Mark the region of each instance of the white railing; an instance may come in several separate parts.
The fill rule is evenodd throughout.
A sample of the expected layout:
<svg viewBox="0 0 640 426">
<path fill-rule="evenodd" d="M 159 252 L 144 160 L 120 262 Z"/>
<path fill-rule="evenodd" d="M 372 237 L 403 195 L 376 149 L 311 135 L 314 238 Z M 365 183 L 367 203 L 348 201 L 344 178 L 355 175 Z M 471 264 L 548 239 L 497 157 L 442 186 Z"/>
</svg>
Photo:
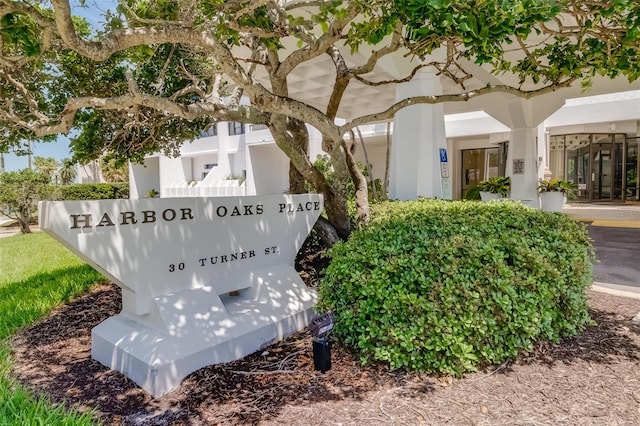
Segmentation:
<svg viewBox="0 0 640 426">
<path fill-rule="evenodd" d="M 358 127 L 364 139 L 365 138 L 377 136 L 385 136 L 387 133 L 387 123 L 375 123 L 377 124 L 362 125 Z M 389 129 L 391 134 L 393 134 L 393 122 Z"/>
<path fill-rule="evenodd" d="M 246 187 L 243 181 L 241 185 L 239 180 L 225 180 L 227 179 L 209 183 L 209 185 L 200 185 L 204 182 L 199 182 L 195 185 L 189 186 L 186 182 L 173 184 L 161 189 L 161 197 L 166 198 L 195 197 L 209 197 L 232 196 L 242 196 L 246 194 Z"/>
</svg>

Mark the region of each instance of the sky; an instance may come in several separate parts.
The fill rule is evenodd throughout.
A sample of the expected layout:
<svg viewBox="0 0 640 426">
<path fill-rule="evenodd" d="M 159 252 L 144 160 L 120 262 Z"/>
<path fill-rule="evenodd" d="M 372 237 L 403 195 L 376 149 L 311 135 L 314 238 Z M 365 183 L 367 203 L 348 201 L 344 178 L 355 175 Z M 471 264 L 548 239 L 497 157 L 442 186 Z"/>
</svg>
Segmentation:
<svg viewBox="0 0 640 426">
<path fill-rule="evenodd" d="M 47 157 L 52 157 L 59 161 L 65 158 L 71 158 L 72 154 L 69 147 L 69 138 L 61 134 L 54 142 L 32 143 L 32 158 L 36 156 Z M 78 7 L 79 0 L 72 0 L 71 3 L 74 7 L 72 13 L 85 17 L 92 26 L 96 27 L 100 26 L 101 17 L 105 10 L 114 8 L 116 0 L 86 0 L 86 7 Z M 28 156 L 18 156 L 11 152 L 4 155 L 5 165 L 5 171 L 14 171 L 26 168 L 28 167 Z"/>
<path fill-rule="evenodd" d="M 70 153 L 69 146 L 69 140 L 64 136 L 60 136 L 56 141 L 40 143 L 32 143 L 32 159 L 36 156 L 45 157 L 52 157 L 59 161 L 65 158 L 70 158 L 72 154 Z M 28 156 L 18 156 L 11 152 L 7 154 L 4 154 L 5 164 L 5 171 L 14 171 L 26 168 L 28 167 Z"/>
</svg>

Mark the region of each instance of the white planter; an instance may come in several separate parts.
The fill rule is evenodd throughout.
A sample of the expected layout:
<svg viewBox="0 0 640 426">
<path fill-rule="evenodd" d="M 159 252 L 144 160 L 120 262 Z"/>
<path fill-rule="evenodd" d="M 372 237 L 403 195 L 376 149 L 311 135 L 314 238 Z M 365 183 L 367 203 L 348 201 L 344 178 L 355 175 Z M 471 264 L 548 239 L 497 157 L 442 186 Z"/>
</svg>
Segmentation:
<svg viewBox="0 0 640 426">
<path fill-rule="evenodd" d="M 552 212 L 561 212 L 564 204 L 566 203 L 566 195 L 561 192 L 552 191 L 550 192 L 545 192 L 540 194 L 540 206 L 542 210 Z"/>
<path fill-rule="evenodd" d="M 501 194 L 497 193 L 493 193 L 484 191 L 480 191 L 480 196 L 482 201 L 486 201 L 503 199 L 505 197 Z"/>
</svg>

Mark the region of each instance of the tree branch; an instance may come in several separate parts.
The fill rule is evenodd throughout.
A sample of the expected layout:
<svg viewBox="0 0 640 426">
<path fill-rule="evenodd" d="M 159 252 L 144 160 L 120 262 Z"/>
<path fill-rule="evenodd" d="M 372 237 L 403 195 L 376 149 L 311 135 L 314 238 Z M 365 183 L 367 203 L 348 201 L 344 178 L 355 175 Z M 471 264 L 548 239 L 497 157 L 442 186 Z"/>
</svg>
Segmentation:
<svg viewBox="0 0 640 426">
<path fill-rule="evenodd" d="M 404 99 L 396 103 L 384 111 L 359 117 L 348 122 L 339 127 L 341 135 L 360 125 L 387 120 L 393 117 L 395 113 L 408 106 L 419 104 L 434 104 L 446 102 L 463 102 L 484 95 L 491 93 L 503 93 L 513 95 L 521 98 L 528 99 L 563 88 L 571 86 L 575 79 L 569 79 L 564 81 L 555 83 L 536 90 L 527 91 L 505 85 L 488 85 L 480 89 L 458 94 L 442 95 L 420 96 L 412 97 Z"/>
<path fill-rule="evenodd" d="M 104 61 L 115 53 L 135 46 L 166 43 L 179 43 L 199 47 L 215 56 L 222 71 L 226 74 L 249 95 L 254 103 L 267 113 L 282 113 L 309 122 L 324 134 L 333 139 L 338 139 L 337 126 L 320 111 L 302 102 L 275 96 L 249 75 L 245 69 L 237 62 L 228 47 L 215 37 L 204 31 L 195 31 L 190 27 L 181 27 L 177 25 L 158 26 L 153 28 L 133 28 L 113 31 L 100 41 L 87 41 L 78 36 L 72 22 L 68 0 L 51 0 L 55 8 L 56 28 L 59 35 L 67 47 L 94 61 Z M 356 7 L 352 5 L 346 19 L 333 21 L 330 32 L 322 36 L 315 48 L 326 48 L 338 39 L 341 30 L 356 14 Z M 69 130 L 64 125 L 62 129 Z"/>
<path fill-rule="evenodd" d="M 253 13 L 253 11 L 254 11 L 260 7 L 270 2 L 272 0 L 256 0 L 252 2 L 251 2 L 244 7 L 239 10 L 235 13 L 233 19 L 237 19 L 244 15 Z"/>
<path fill-rule="evenodd" d="M 307 47 L 295 50 L 282 61 L 277 72 L 280 77 L 285 77 L 298 65 L 322 54 L 333 44 L 342 38 L 342 33 L 344 29 L 358 14 L 358 6 L 350 2 L 345 15 L 344 19 L 335 19 L 330 25 L 328 31 L 321 36 L 313 43 L 309 43 Z"/>
<path fill-rule="evenodd" d="M 125 9 L 125 11 L 130 15 L 130 19 L 141 24 L 148 25 L 178 25 L 183 26 L 187 24 L 187 22 L 181 21 L 172 21 L 157 19 L 152 19 L 142 18 L 124 1 L 122 1 L 117 3 Z"/>
<path fill-rule="evenodd" d="M 399 20 L 395 26 L 393 35 L 389 44 L 377 50 L 374 50 L 367 60 L 365 64 L 355 68 L 351 71 L 356 75 L 359 75 L 368 73 L 372 71 L 380 58 L 397 51 L 404 45 L 403 41 L 404 41 L 402 34 L 402 24 Z"/>
<path fill-rule="evenodd" d="M 432 63 L 421 64 L 413 68 L 409 75 L 401 79 L 387 80 L 376 82 L 371 81 L 362 77 L 358 75 L 355 76 L 356 80 L 366 85 L 375 87 L 380 86 L 392 84 L 398 84 L 407 82 L 411 81 L 417 72 L 421 69 L 428 67 L 436 65 L 433 61 Z"/>
<path fill-rule="evenodd" d="M 139 92 L 136 87 L 129 86 L 131 93 L 121 96 L 105 98 L 95 97 L 84 97 L 69 99 L 63 111 L 56 120 L 56 124 L 51 124 L 52 120 L 33 122 L 29 122 L 14 114 L 10 114 L 6 111 L 0 109 L 0 119 L 8 121 L 33 132 L 39 137 L 61 133 L 66 134 L 71 130 L 75 116 L 80 109 L 87 108 L 94 108 L 100 110 L 125 110 L 141 106 L 150 108 L 159 111 L 165 111 L 175 116 L 188 120 L 193 120 L 203 117 L 209 117 L 223 121 L 235 121 L 247 123 L 264 124 L 268 123 L 268 115 L 250 106 L 241 105 L 234 109 L 230 109 L 224 105 L 199 102 L 187 105 L 180 104 L 164 97 L 145 94 Z"/>
</svg>

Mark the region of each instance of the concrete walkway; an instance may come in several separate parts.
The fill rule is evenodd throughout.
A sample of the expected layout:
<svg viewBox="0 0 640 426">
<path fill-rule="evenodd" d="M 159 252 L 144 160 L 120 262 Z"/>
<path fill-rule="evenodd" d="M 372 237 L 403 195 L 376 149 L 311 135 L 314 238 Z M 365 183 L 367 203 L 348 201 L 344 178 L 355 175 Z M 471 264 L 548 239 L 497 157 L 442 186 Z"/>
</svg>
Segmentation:
<svg viewBox="0 0 640 426">
<path fill-rule="evenodd" d="M 20 232 L 19 231 L 19 227 L 18 227 L 14 225 L 9 225 L 11 226 L 0 226 L 0 238 L 8 237 L 11 236 L 15 235 Z"/>
<path fill-rule="evenodd" d="M 629 228 L 640 228 L 640 204 L 596 204 L 575 203 L 567 204 L 562 211 L 578 220 L 590 222 L 595 226 L 628 227 Z"/>
<path fill-rule="evenodd" d="M 640 299 L 640 204 L 596 204 L 574 203 L 565 205 L 562 212 L 589 224 L 589 232 L 594 241 L 596 252 L 600 262 L 594 266 L 595 280 L 593 290 L 619 296 Z"/>
<path fill-rule="evenodd" d="M 8 237 L 21 234 L 20 233 L 20 229 L 18 225 L 16 224 L 11 224 L 13 225 L 5 226 L 0 226 L 0 238 Z M 40 232 L 39 226 L 37 225 L 30 225 L 30 228 L 32 232 Z"/>
</svg>

